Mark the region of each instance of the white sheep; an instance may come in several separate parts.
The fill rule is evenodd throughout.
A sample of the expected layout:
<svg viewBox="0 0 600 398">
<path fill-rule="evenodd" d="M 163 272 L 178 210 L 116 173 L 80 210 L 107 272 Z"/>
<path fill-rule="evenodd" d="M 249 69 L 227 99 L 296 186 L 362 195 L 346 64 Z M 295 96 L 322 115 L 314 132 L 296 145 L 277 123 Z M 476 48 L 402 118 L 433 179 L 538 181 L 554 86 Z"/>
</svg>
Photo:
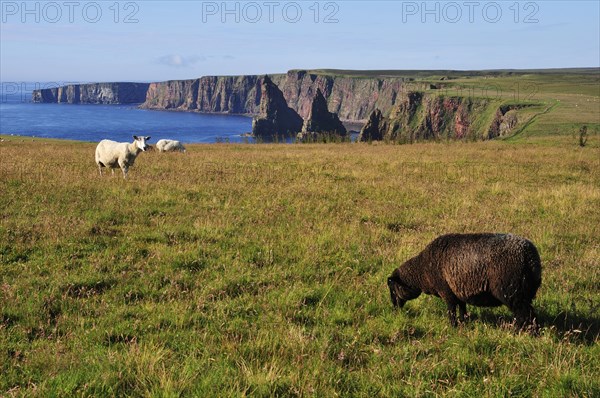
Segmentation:
<svg viewBox="0 0 600 398">
<path fill-rule="evenodd" d="M 168 152 L 173 151 L 186 152 L 186 149 L 180 141 L 167 139 L 162 139 L 157 142 L 156 146 L 160 153 L 161 152 Z"/>
<path fill-rule="evenodd" d="M 95 154 L 95 159 L 99 169 L 100 174 L 102 177 L 102 168 L 105 167 L 111 168 L 113 175 L 115 168 L 119 167 L 122 169 L 124 178 L 126 179 L 129 167 L 133 166 L 136 158 L 140 152 L 148 150 L 149 145 L 145 142 L 152 137 L 143 137 L 133 136 L 135 142 L 131 143 L 123 142 L 122 143 L 109 140 L 101 140 L 97 147 Z"/>
</svg>

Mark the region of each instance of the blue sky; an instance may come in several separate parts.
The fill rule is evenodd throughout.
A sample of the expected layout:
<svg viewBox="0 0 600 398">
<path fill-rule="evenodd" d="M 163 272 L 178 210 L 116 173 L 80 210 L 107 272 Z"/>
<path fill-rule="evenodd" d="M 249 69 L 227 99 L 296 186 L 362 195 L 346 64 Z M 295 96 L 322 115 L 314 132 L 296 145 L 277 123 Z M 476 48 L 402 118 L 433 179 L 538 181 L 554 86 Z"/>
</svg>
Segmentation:
<svg viewBox="0 0 600 398">
<path fill-rule="evenodd" d="M 222 1 L 84 1 L 27 2 L 1 0 L 0 80 L 4 82 L 27 81 L 85 82 L 94 81 L 155 81 L 192 78 L 206 75 L 257 74 L 309 68 L 368 69 L 476 69 L 581 67 L 600 66 L 600 10 L 598 1 L 458 1 L 452 2 L 392 1 L 378 2 L 356 1 L 283 1 L 227 2 L 224 7 Z"/>
</svg>

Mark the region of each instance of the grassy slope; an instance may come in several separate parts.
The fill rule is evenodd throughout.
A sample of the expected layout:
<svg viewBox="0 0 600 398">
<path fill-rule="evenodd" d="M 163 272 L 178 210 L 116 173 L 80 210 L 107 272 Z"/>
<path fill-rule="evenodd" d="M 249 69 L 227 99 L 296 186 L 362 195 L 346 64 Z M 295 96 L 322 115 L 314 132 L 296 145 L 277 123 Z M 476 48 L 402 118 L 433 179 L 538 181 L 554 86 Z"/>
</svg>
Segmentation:
<svg viewBox="0 0 600 398">
<path fill-rule="evenodd" d="M 590 135 L 600 135 L 600 68 L 573 68 L 567 69 L 464 71 L 393 71 L 369 71 L 315 70 L 311 73 L 369 78 L 378 77 L 405 77 L 411 79 L 419 87 L 419 83 L 434 84 L 442 84 L 444 88 L 430 92 L 440 95 L 454 95 L 478 98 L 489 98 L 507 103 L 525 104 L 529 103 L 536 105 L 519 111 L 518 137 L 511 137 L 510 140 L 547 143 L 547 136 L 556 135 L 570 137 L 578 132 L 582 124 L 588 125 Z M 527 125 L 525 129 L 521 130 L 523 123 Z M 443 77 L 451 80 L 439 80 Z"/>
<path fill-rule="evenodd" d="M 94 144 L 32 140 L 0 142 L 0 395 L 199 395 L 432 396 L 598 396 L 600 271 L 600 141 L 593 135 L 587 148 L 580 148 L 570 136 L 546 139 L 554 145 L 516 145 L 503 142 L 395 145 L 338 144 L 310 145 L 189 145 L 189 154 L 142 154 L 125 182 L 120 176 L 99 178 L 93 164 Z M 449 327 L 441 300 L 424 295 L 399 312 L 391 309 L 385 279 L 392 270 L 436 236 L 449 231 L 510 231 L 532 239 L 540 250 L 544 267 L 543 284 L 534 303 L 545 325 L 538 338 L 502 327 L 507 309 L 471 309 L 476 320 L 455 330 Z"/>
<path fill-rule="evenodd" d="M 519 112 L 521 119 L 529 119 L 532 115 L 537 115 L 532 123 L 516 137 L 520 140 L 535 141 L 545 141 L 548 136 L 555 135 L 571 136 L 576 133 L 581 125 L 587 124 L 589 128 L 589 133 L 596 136 L 600 134 L 600 74 L 525 74 L 518 76 L 487 78 L 474 77 L 458 79 L 451 81 L 448 92 L 462 91 L 474 96 L 488 95 L 517 103 L 534 103 L 538 105 Z"/>
</svg>

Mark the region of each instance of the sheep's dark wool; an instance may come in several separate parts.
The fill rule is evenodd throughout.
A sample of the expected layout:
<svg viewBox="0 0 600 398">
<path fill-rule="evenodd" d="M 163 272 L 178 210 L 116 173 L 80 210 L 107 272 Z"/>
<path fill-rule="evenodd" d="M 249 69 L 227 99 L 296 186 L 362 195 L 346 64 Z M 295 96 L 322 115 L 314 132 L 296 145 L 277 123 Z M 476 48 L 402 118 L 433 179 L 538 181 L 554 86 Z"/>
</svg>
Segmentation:
<svg viewBox="0 0 600 398">
<path fill-rule="evenodd" d="M 393 306 L 402 307 L 407 300 L 417 298 L 422 292 L 440 297 L 446 302 L 451 325 L 456 326 L 456 306 L 460 311 L 460 319 L 464 320 L 467 304 L 486 307 L 505 305 L 513 312 L 520 326 L 531 325 L 535 322 L 535 313 L 531 304 L 541 283 L 541 261 L 536 247 L 528 240 L 512 234 L 452 234 L 440 236 L 433 241 L 420 253 L 395 270 L 387 280 Z"/>
</svg>

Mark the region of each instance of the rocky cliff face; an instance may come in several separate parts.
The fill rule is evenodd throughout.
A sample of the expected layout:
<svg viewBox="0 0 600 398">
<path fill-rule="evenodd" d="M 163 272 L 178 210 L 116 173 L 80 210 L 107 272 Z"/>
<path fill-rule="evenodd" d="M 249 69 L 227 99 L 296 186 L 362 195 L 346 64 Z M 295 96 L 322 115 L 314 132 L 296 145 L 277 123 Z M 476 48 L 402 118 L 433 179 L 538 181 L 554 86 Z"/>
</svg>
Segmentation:
<svg viewBox="0 0 600 398">
<path fill-rule="evenodd" d="M 197 103 L 199 87 L 199 79 L 191 80 L 177 80 L 158 83 L 150 83 L 141 108 L 169 110 L 183 108 L 193 110 L 197 109 Z M 152 98 L 149 103 L 148 98 Z"/>
<path fill-rule="evenodd" d="M 502 106 L 497 109 L 491 125 L 488 131 L 488 136 L 484 138 L 490 139 L 494 138 L 508 135 L 516 126 L 518 122 L 517 109 L 519 109 L 519 106 Z"/>
<path fill-rule="evenodd" d="M 379 140 L 387 140 L 399 142 L 410 142 L 423 140 L 470 139 L 488 139 L 509 133 L 517 125 L 516 112 L 509 107 L 503 107 L 496 101 L 482 99 L 461 97 L 430 95 L 420 92 L 410 92 L 399 98 L 386 117 L 378 108 L 372 112 L 359 137 L 360 141 Z"/>
<path fill-rule="evenodd" d="M 32 101 L 46 103 L 97 104 L 122 104 L 141 103 L 145 101 L 149 84 L 145 83 L 96 83 L 76 85 L 69 85 L 56 88 L 36 90 L 32 92 Z"/>
<path fill-rule="evenodd" d="M 384 117 L 380 109 L 375 109 L 370 115 L 367 122 L 362 128 L 359 135 L 359 141 L 380 141 L 384 139 L 385 134 L 387 134 L 388 128 L 388 119 Z"/>
<path fill-rule="evenodd" d="M 393 106 L 399 94 L 406 89 L 404 78 L 359 78 L 314 74 L 303 71 L 289 71 L 278 83 L 289 105 L 299 113 L 303 118 L 307 118 L 311 108 L 312 100 L 319 88 L 327 100 L 329 110 L 338 114 L 341 120 L 352 121 L 364 121 L 373 109 L 377 108 L 387 111 Z"/>
<path fill-rule="evenodd" d="M 318 89 L 313 99 L 309 113 L 303 124 L 302 129 L 302 133 L 327 133 L 341 136 L 345 136 L 347 132 L 346 129 L 338 117 L 336 113 L 329 112 L 327 103 L 320 89 Z"/>
<path fill-rule="evenodd" d="M 297 133 L 301 130 L 303 123 L 302 118 L 292 109 L 288 105 L 281 91 L 267 75 L 261 81 L 261 99 L 259 109 L 259 115 L 253 119 L 252 128 L 252 132 L 255 137 L 265 138 L 280 137 L 288 137 Z"/>
<path fill-rule="evenodd" d="M 327 101 L 329 110 L 339 115 L 340 119 L 348 121 L 364 121 L 375 107 L 387 111 L 393 106 L 398 95 L 405 89 L 404 80 L 400 78 L 358 78 L 313 74 L 303 71 L 291 71 L 286 74 L 274 74 L 268 76 L 282 92 L 287 104 L 303 118 L 308 118 L 314 97 L 320 89 Z M 213 76 L 192 80 L 151 83 L 143 107 L 150 109 L 172 109 L 216 113 L 232 113 L 252 115 L 258 114 L 261 97 L 260 87 L 263 77 L 251 75 L 247 76 Z"/>
<path fill-rule="evenodd" d="M 161 109 L 215 113 L 228 113 L 252 115 L 258 115 L 261 95 L 262 76 L 248 75 L 244 76 L 208 76 L 197 79 L 160 82 L 147 84 L 129 83 L 104 83 L 66 86 L 54 89 L 36 90 L 33 95 L 34 102 L 101 103 L 144 103 L 140 106 L 147 109 Z M 281 90 L 288 105 L 304 119 L 308 117 L 317 90 L 321 90 L 327 102 L 330 111 L 338 114 L 342 121 L 364 122 L 373 109 L 378 108 L 387 113 L 395 103 L 397 98 L 407 89 L 407 84 L 403 78 L 351 77 L 310 73 L 306 71 L 290 71 L 286 74 L 274 74 L 268 76 Z"/>
<path fill-rule="evenodd" d="M 257 76 L 226 76 L 220 77 L 208 76 L 197 79 L 178 81 L 169 81 L 150 84 L 142 108 L 151 109 L 166 109 L 188 111 L 194 111 L 210 113 L 224 113 L 258 115 L 261 96 L 261 88 L 262 78 Z"/>
</svg>

